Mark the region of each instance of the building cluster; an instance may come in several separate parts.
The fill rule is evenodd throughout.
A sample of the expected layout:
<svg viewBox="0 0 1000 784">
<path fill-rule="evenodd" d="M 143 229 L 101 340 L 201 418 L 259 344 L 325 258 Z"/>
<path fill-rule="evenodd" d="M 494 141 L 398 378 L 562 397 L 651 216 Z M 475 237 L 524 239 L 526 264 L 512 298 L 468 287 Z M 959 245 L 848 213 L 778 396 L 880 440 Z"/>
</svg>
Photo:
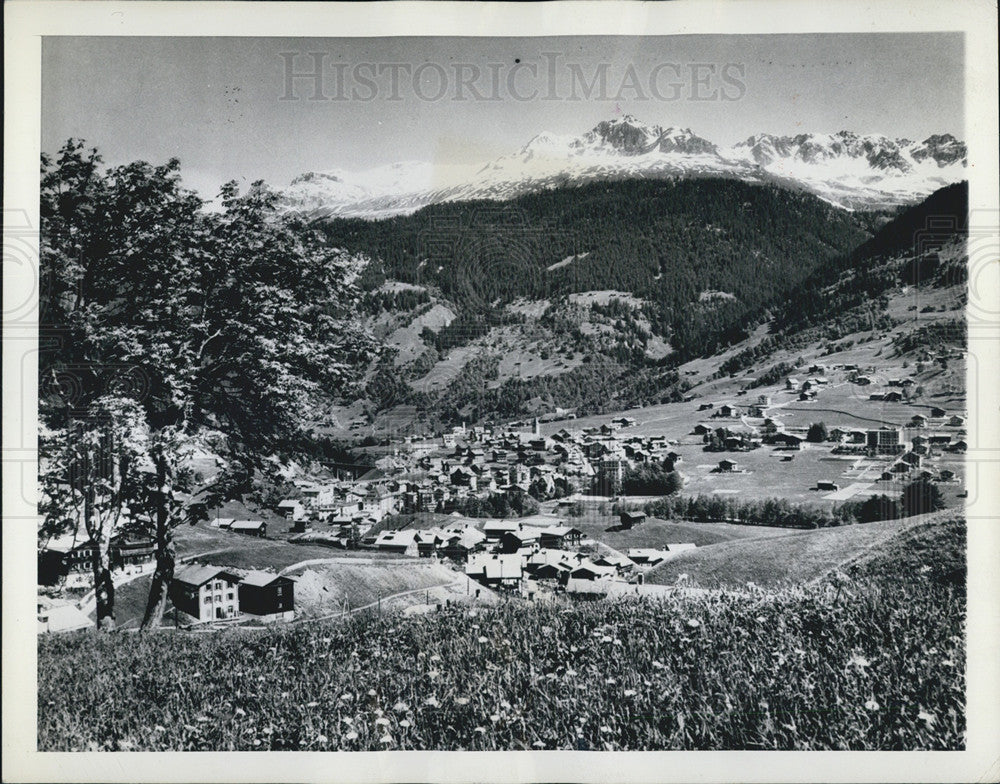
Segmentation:
<svg viewBox="0 0 1000 784">
<path fill-rule="evenodd" d="M 260 571 L 252 571 L 244 575 L 224 567 L 196 564 L 191 564 L 177 570 L 170 584 L 169 594 L 174 608 L 196 623 L 253 619 L 263 622 L 286 621 L 295 619 L 294 580 L 288 577 Z"/>
</svg>

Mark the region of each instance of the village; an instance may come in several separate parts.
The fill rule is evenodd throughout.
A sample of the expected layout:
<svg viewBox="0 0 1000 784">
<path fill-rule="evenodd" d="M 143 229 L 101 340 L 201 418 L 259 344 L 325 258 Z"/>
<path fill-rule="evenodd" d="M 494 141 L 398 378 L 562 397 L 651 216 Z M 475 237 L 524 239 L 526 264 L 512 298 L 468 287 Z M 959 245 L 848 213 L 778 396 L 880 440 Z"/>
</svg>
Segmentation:
<svg viewBox="0 0 1000 784">
<path fill-rule="evenodd" d="M 966 447 L 964 415 L 934 406 L 909 406 L 905 395 L 913 379 L 887 379 L 879 385 L 860 367 L 812 365 L 801 379 L 795 375 L 744 402 L 745 388 L 727 400 L 692 399 L 660 408 L 671 416 L 657 420 L 652 409 L 586 422 L 565 414 L 557 421 L 514 422 L 503 426 L 461 425 L 432 437 L 398 439 L 372 470 L 355 478 L 323 478 L 289 471 L 290 496 L 241 519 L 208 509 L 206 525 L 222 536 L 280 542 L 284 546 L 438 561 L 495 595 L 536 599 L 560 595 L 583 600 L 662 589 L 642 583 L 648 570 L 695 547 L 691 542 L 638 543 L 618 550 L 603 541 L 607 531 L 630 532 L 644 523 L 643 503 L 665 493 L 634 491 L 629 482 L 637 471 L 647 478 L 679 477 L 687 494 L 781 493 L 780 482 L 792 477 L 799 485 L 793 498 L 814 498 L 829 505 L 877 493 L 897 492 L 903 483 L 922 477 L 961 495 L 961 459 Z M 170 591 L 175 622 L 185 624 L 286 621 L 295 619 L 295 578 L 272 569 L 242 569 L 226 564 L 222 553 L 217 560 L 200 558 L 177 569 Z M 65 537 L 50 541 L 39 553 L 39 583 L 48 587 L 39 604 L 39 624 L 42 629 L 80 628 L 86 623 L 86 599 L 75 604 L 58 592 L 85 590 L 91 579 L 94 544 Z M 111 545 L 116 580 L 127 582 L 152 572 L 154 555 L 153 541 L 121 535 Z M 835 388 L 849 392 L 854 412 L 823 424 L 798 422 L 802 404 L 814 403 Z M 871 415 L 892 406 L 893 424 Z"/>
</svg>

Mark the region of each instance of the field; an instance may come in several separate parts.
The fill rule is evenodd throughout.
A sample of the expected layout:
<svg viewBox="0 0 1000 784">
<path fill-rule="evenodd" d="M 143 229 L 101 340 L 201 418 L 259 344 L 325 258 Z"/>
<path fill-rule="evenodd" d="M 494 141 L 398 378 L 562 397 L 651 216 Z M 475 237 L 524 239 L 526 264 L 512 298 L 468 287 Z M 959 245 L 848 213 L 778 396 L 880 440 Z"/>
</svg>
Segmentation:
<svg viewBox="0 0 1000 784">
<path fill-rule="evenodd" d="M 770 590 L 678 592 L 658 601 L 623 601 L 577 605 L 505 603 L 493 608 L 449 608 L 418 619 L 389 612 L 266 630 L 233 629 L 213 634 L 174 632 L 98 635 L 84 632 L 38 639 L 38 750 L 195 750 L 594 749 L 944 750 L 964 748 L 964 522 L 952 519 L 912 526 L 888 543 L 887 552 L 856 560 L 852 578 Z"/>
<path fill-rule="evenodd" d="M 682 521 L 666 521 L 650 518 L 640 525 L 628 530 L 618 530 L 618 517 L 586 515 L 580 518 L 570 518 L 566 523 L 577 528 L 593 539 L 622 552 L 632 548 L 654 548 L 673 543 L 694 543 L 699 547 L 732 541 L 739 541 L 750 538 L 787 535 L 787 529 L 758 526 L 751 526 L 722 523 L 698 523 Z"/>
<path fill-rule="evenodd" d="M 792 582 L 804 582 L 820 578 L 832 570 L 845 567 L 856 560 L 869 557 L 911 532 L 932 527 L 947 512 L 929 516 L 808 531 L 783 532 L 780 536 L 721 543 L 680 554 L 647 574 L 646 582 L 657 584 L 674 584 L 681 574 L 692 584 L 705 587 L 743 586 L 751 582 L 759 586 L 769 586 Z"/>
</svg>

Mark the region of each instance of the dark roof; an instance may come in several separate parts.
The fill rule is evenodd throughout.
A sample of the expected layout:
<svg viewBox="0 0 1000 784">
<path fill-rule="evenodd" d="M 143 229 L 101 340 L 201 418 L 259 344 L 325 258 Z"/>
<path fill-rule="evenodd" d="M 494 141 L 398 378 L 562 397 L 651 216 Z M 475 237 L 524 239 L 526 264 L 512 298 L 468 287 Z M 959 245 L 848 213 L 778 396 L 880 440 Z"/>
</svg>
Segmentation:
<svg viewBox="0 0 1000 784">
<path fill-rule="evenodd" d="M 231 582 L 240 582 L 239 576 L 223 567 L 196 564 L 187 566 L 176 572 L 173 579 L 193 586 L 199 587 L 220 575 Z"/>
</svg>

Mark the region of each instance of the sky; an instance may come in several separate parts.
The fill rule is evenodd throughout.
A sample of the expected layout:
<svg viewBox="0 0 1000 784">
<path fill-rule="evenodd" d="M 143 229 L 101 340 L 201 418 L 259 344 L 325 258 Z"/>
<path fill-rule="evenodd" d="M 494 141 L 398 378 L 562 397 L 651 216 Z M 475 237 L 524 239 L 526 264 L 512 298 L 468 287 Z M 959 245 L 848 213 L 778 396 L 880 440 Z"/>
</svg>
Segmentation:
<svg viewBox="0 0 1000 784">
<path fill-rule="evenodd" d="M 42 149 L 52 153 L 69 137 L 84 138 L 112 165 L 143 159 L 155 163 L 178 157 L 185 183 L 210 198 L 223 182 L 263 180 L 279 188 L 306 171 L 363 170 L 406 159 L 459 164 L 485 163 L 519 149 L 541 131 L 579 136 L 602 120 L 628 113 L 649 124 L 684 127 L 720 145 L 730 145 L 755 133 L 832 133 L 841 129 L 921 140 L 933 133 L 951 133 L 964 139 L 964 43 L 961 33 L 924 34 L 482 38 L 226 38 L 46 37 L 42 49 Z M 320 79 L 289 74 L 315 73 L 318 64 Z"/>
</svg>

